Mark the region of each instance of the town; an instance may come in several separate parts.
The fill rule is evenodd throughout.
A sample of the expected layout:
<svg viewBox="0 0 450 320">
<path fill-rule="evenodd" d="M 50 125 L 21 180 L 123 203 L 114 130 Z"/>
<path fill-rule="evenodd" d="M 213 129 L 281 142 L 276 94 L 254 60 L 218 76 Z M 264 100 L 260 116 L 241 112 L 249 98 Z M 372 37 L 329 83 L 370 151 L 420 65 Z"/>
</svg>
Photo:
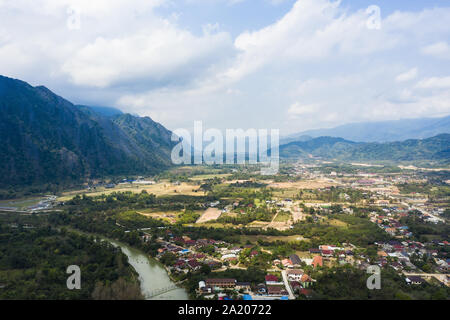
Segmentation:
<svg viewBox="0 0 450 320">
<path fill-rule="evenodd" d="M 448 171 L 390 165 L 349 164 L 325 162 L 319 159 L 307 161 L 281 163 L 280 174 L 273 176 L 261 176 L 258 166 L 202 166 L 178 167 L 158 176 L 89 181 L 82 190 L 68 191 L 44 201 L 35 200 L 46 205 L 19 206 L 16 211 L 37 216 L 49 216 L 56 224 L 116 239 L 141 249 L 163 266 L 173 284 L 165 288 L 156 288 L 148 298 L 156 298 L 178 288 L 184 288 L 191 299 L 230 300 L 280 300 L 338 298 L 330 295 L 330 287 L 341 278 L 355 277 L 350 283 L 338 285 L 348 287 L 348 299 L 358 291 L 358 298 L 381 296 L 391 298 L 446 297 L 449 289 L 449 229 L 448 225 L 450 192 Z M 382 271 L 381 290 L 370 290 L 366 288 L 369 267 L 378 266 Z M 6 212 L 15 212 L 9 203 Z M 29 223 L 21 227 L 31 229 L 33 225 Z M 19 228 L 17 222 L 9 226 Z"/>
</svg>

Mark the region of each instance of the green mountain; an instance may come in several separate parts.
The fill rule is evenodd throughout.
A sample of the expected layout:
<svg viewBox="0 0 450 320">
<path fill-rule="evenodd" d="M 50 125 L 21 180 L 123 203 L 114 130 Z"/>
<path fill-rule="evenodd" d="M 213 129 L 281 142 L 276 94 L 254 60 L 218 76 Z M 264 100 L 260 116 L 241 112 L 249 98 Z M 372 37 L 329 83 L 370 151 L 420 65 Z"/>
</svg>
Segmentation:
<svg viewBox="0 0 450 320">
<path fill-rule="evenodd" d="M 88 178 L 115 175 L 150 174 L 171 166 L 170 153 L 174 143 L 170 140 L 171 132 L 147 117 L 143 118 L 119 113 L 107 116 L 92 107 L 76 106 L 42 86 L 33 87 L 24 82 L 0 76 L 0 160 L 2 164 L 0 168 L 0 187 L 40 184 L 45 183 L 68 184 Z"/>
<path fill-rule="evenodd" d="M 441 134 L 434 137 L 423 139 L 411 139 L 399 142 L 377 143 L 359 143 L 343 139 L 344 138 L 324 137 L 315 138 L 305 141 L 299 141 L 293 142 L 280 146 L 280 156 L 286 158 L 294 158 L 309 157 L 310 155 L 327 159 L 333 159 L 346 161 L 351 160 L 382 160 L 405 161 L 428 160 L 438 160 L 446 162 L 450 161 L 450 134 Z"/>
<path fill-rule="evenodd" d="M 280 143 L 285 144 L 292 142 L 325 136 L 341 137 L 348 140 L 362 142 L 390 142 L 401 141 L 409 139 L 423 139 L 435 136 L 444 133 L 450 133 L 450 116 L 436 118 L 403 119 L 399 120 L 372 122 L 352 123 L 343 125 L 328 129 L 316 129 L 290 135 L 282 138 Z"/>
</svg>

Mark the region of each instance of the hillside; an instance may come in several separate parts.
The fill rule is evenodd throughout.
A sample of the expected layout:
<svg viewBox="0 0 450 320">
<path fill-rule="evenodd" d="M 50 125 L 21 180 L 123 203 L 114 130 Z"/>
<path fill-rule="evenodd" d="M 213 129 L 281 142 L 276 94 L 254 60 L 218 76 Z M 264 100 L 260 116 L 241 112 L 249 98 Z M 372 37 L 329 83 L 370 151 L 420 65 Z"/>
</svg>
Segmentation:
<svg viewBox="0 0 450 320">
<path fill-rule="evenodd" d="M 117 175 L 153 173 L 170 165 L 170 151 L 173 145 L 170 140 L 171 132 L 149 118 L 142 118 L 120 113 L 108 116 L 88 107 L 76 106 L 42 86 L 33 87 L 24 82 L 0 76 L 0 135 L 2 143 L 0 147 L 1 174 L 0 187 L 49 183 L 66 184 L 92 177 L 99 177 L 107 175 Z"/>
<path fill-rule="evenodd" d="M 348 140 L 362 142 L 388 142 L 401 141 L 409 139 L 423 139 L 435 136 L 444 133 L 450 133 L 450 116 L 440 118 L 431 118 L 407 119 L 391 121 L 352 123 L 339 126 L 334 128 L 326 129 L 321 129 L 311 130 L 287 136 L 281 139 L 283 144 L 323 136 L 327 136 L 340 137 Z"/>
<path fill-rule="evenodd" d="M 450 158 L 450 134 L 442 134 L 426 139 L 411 139 L 399 142 L 379 143 L 358 143 L 340 138 L 324 137 L 315 138 L 307 141 L 301 141 L 293 142 L 280 146 L 280 156 L 286 158 L 293 158 L 306 157 L 310 155 L 327 159 L 350 160 L 384 160 L 403 161 L 426 160 L 439 160 L 444 162 L 448 162 Z"/>
</svg>

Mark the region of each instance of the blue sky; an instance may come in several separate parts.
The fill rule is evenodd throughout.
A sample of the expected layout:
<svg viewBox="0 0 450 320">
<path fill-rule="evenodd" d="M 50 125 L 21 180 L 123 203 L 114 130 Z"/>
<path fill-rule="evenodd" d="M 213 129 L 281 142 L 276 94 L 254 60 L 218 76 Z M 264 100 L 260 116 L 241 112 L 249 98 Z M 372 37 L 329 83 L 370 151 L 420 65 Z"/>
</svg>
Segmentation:
<svg viewBox="0 0 450 320">
<path fill-rule="evenodd" d="M 274 22 L 283 17 L 292 7 L 296 0 L 286 0 L 272 1 L 268 0 L 226 1 L 210 1 L 175 1 L 165 6 L 158 8 L 157 11 L 163 15 L 170 15 L 175 12 L 180 14 L 179 21 L 180 25 L 195 32 L 202 32 L 202 25 L 209 23 L 213 24 L 218 23 L 235 37 L 245 30 L 256 30 Z M 382 10 L 382 14 L 390 14 L 396 10 L 420 11 L 426 8 L 439 7 L 444 7 L 449 5 L 449 0 L 345 0 L 341 0 L 342 6 L 354 11 L 374 5 L 378 5 Z"/>
<path fill-rule="evenodd" d="M 202 120 L 205 127 L 224 129 L 229 128 L 251 128 L 280 129 L 282 135 L 315 128 L 330 127 L 349 122 L 391 120 L 405 118 L 436 117 L 450 114 L 450 30 L 446 22 L 450 20 L 450 2 L 446 0 L 341 0 L 161 0 L 0 0 L 0 73 L 38 85 L 43 85 L 75 103 L 118 107 L 124 111 L 150 117 L 171 129 L 182 128 L 191 129 L 195 120 Z M 367 11 L 370 6 L 379 8 L 380 20 L 373 10 Z"/>
</svg>

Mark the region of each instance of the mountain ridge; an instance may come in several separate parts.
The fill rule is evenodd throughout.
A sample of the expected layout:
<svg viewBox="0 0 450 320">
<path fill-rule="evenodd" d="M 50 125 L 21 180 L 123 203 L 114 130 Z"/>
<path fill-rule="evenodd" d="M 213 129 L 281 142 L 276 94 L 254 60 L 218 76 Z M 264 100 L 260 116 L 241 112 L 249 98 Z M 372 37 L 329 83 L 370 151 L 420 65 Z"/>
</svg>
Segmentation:
<svg viewBox="0 0 450 320">
<path fill-rule="evenodd" d="M 171 132 L 149 118 L 140 118 L 124 114 L 107 117 L 97 112 L 81 108 L 64 99 L 43 86 L 34 87 L 23 81 L 0 76 L 0 135 L 2 143 L 0 147 L 0 160 L 3 164 L 0 169 L 1 179 L 0 186 L 29 185 L 45 183 L 69 183 L 95 177 L 111 175 L 125 175 L 155 173 L 170 166 L 170 151 L 174 143 L 170 140 Z M 133 125 L 144 127 L 151 132 L 137 140 L 131 133 Z M 120 119 L 134 117 L 132 124 L 120 120 Z"/>
<path fill-rule="evenodd" d="M 327 136 L 340 137 L 348 140 L 362 142 L 386 142 L 403 141 L 409 139 L 423 139 L 435 136 L 442 133 L 450 133 L 450 116 L 435 118 L 426 118 L 408 119 L 368 122 L 349 123 L 331 128 L 317 129 L 309 130 L 289 135 L 282 138 L 282 144 L 286 144 L 290 142 L 298 141 L 301 137 L 306 138 L 316 138 L 322 136 Z"/>
<path fill-rule="evenodd" d="M 443 133 L 426 139 L 410 139 L 403 141 L 379 143 L 377 142 L 357 142 L 346 140 L 342 138 L 326 137 L 313 138 L 306 141 L 295 141 L 280 146 L 280 156 L 284 158 L 290 158 L 309 157 L 310 155 L 327 159 L 334 159 L 346 161 L 365 160 L 382 160 L 405 161 L 428 160 L 437 160 L 445 162 L 450 162 L 450 134 Z"/>
</svg>

